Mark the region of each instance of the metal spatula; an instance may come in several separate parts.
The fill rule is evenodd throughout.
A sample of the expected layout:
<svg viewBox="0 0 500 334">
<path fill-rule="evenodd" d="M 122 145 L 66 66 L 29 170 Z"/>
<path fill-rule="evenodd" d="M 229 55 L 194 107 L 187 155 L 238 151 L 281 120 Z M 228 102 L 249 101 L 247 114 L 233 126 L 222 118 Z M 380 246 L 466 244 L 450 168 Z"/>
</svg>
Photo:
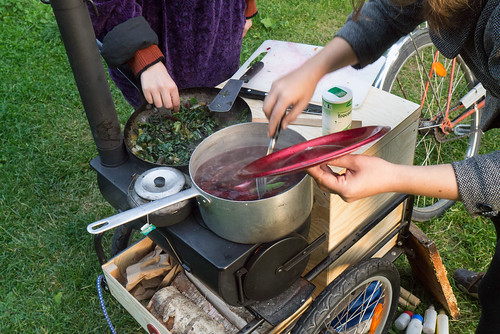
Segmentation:
<svg viewBox="0 0 500 334">
<path fill-rule="evenodd" d="M 228 80 L 228 81 L 222 89 L 208 106 L 210 111 L 215 112 L 226 112 L 230 110 L 244 83 L 246 83 L 262 69 L 265 64 L 259 61 L 255 63 L 241 76 L 239 80 L 233 79 Z"/>
</svg>

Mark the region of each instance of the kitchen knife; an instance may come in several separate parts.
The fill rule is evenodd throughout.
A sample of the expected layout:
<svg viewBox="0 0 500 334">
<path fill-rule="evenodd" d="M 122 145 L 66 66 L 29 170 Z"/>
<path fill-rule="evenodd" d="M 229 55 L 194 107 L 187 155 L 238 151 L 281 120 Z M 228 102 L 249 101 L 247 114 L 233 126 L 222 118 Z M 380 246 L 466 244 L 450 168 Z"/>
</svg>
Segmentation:
<svg viewBox="0 0 500 334">
<path fill-rule="evenodd" d="M 208 106 L 210 111 L 219 112 L 226 112 L 230 110 L 244 83 L 246 83 L 260 71 L 263 67 L 265 63 L 258 61 L 253 64 L 240 78 L 239 80 L 235 79 L 230 79 L 225 85 L 222 89 Z"/>
<path fill-rule="evenodd" d="M 264 100 L 265 98 L 268 94 L 268 92 L 261 91 L 249 88 L 242 87 L 239 94 L 241 97 L 259 100 Z M 303 109 L 303 113 L 308 114 L 318 115 L 322 115 L 322 105 L 308 104 L 304 110 Z"/>
</svg>

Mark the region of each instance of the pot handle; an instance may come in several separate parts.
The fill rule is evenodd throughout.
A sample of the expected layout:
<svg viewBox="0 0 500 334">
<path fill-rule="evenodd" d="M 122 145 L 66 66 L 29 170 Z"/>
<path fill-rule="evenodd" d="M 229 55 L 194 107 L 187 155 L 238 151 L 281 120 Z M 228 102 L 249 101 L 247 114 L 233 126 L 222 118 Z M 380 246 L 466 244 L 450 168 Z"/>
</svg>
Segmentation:
<svg viewBox="0 0 500 334">
<path fill-rule="evenodd" d="M 119 226 L 152 213 L 179 202 L 201 195 L 201 193 L 194 187 L 190 188 L 180 192 L 136 207 L 119 213 L 110 217 L 92 223 L 87 226 L 87 231 L 92 234 L 98 234 Z"/>
</svg>

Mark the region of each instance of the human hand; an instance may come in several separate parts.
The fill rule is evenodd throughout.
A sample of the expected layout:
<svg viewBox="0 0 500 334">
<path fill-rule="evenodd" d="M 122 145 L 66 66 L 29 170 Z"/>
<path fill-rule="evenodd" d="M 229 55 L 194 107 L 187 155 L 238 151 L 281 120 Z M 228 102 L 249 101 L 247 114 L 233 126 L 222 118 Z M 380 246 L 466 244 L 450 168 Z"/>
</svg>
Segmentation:
<svg viewBox="0 0 500 334">
<path fill-rule="evenodd" d="M 251 28 L 252 24 L 252 19 L 246 19 L 245 25 L 243 31 L 242 37 L 243 39 L 250 28 Z"/>
<path fill-rule="evenodd" d="M 296 70 L 286 75 L 273 83 L 270 92 L 264 101 L 263 110 L 269 120 L 268 131 L 269 136 L 273 135 L 279 121 L 283 116 L 288 108 L 292 105 L 291 109 L 283 119 L 281 128 L 284 129 L 305 109 L 314 93 L 317 85 L 321 78 L 326 74 L 348 65 L 355 65 L 358 61 L 356 55 L 350 44 L 340 37 L 334 37 L 325 47 Z"/>
<path fill-rule="evenodd" d="M 294 71 L 273 82 L 270 90 L 263 103 L 263 110 L 269 120 L 268 129 L 268 135 L 271 137 L 274 133 L 279 123 L 282 118 L 281 128 L 284 129 L 306 108 L 315 90 L 317 82 L 308 73 L 304 66 Z M 289 112 L 285 115 L 286 110 L 292 106 Z"/>
<path fill-rule="evenodd" d="M 315 180 L 320 188 L 325 191 L 337 194 L 345 201 L 349 203 L 366 197 L 389 191 L 391 184 L 392 168 L 392 164 L 380 158 L 372 156 L 354 154 L 340 157 L 314 167 L 309 168 L 307 171 Z M 335 173 L 328 165 L 345 168 L 345 173 Z"/>
<path fill-rule="evenodd" d="M 162 62 L 158 62 L 145 70 L 140 77 L 143 93 L 145 98 L 148 103 L 153 104 L 158 108 L 164 107 L 173 110 L 174 112 L 178 112 L 180 108 L 180 99 L 178 89 L 175 83 L 170 76 L 165 66 Z"/>
<path fill-rule="evenodd" d="M 321 165 L 309 168 L 307 172 L 315 179 L 318 185 L 322 190 L 338 194 L 343 200 L 349 203 L 366 197 L 388 192 L 394 192 L 455 200 L 460 200 L 455 172 L 451 164 L 420 166 L 395 164 L 374 156 L 360 155 L 353 154 L 340 157 L 329 161 Z M 345 168 L 345 173 L 334 173 L 328 165 Z"/>
</svg>

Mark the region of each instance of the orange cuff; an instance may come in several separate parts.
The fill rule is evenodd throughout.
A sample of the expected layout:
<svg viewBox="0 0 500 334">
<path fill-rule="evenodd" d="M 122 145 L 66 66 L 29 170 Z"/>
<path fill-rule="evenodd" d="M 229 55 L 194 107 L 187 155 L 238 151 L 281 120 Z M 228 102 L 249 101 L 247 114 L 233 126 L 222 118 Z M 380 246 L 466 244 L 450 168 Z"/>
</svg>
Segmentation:
<svg viewBox="0 0 500 334">
<path fill-rule="evenodd" d="M 246 0 L 246 4 L 247 6 L 244 14 L 247 19 L 249 19 L 256 15 L 257 13 L 257 8 L 255 0 Z"/>
<path fill-rule="evenodd" d="M 139 77 L 141 73 L 149 67 L 165 59 L 165 57 L 156 44 L 153 44 L 143 49 L 139 50 L 135 53 L 134 57 L 127 62 L 136 77 Z"/>
</svg>

